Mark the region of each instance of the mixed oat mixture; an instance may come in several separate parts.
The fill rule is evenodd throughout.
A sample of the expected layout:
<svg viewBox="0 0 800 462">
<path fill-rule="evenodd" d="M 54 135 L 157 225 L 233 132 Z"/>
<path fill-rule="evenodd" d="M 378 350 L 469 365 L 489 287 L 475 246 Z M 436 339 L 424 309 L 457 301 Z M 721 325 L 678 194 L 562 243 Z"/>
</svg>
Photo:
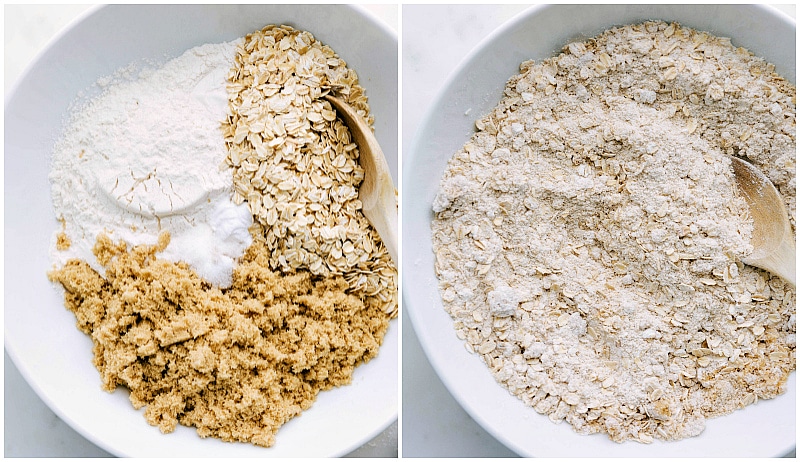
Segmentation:
<svg viewBox="0 0 800 462">
<path fill-rule="evenodd" d="M 752 227 L 746 203 L 738 196 L 728 156 L 740 156 L 763 170 L 783 194 L 793 227 L 795 223 L 795 86 L 776 74 L 772 65 L 724 39 L 674 24 L 655 21 L 611 29 L 592 39 L 567 45 L 560 55 L 537 63 L 526 61 L 506 85 L 503 98 L 493 111 L 476 122 L 477 132 L 450 160 L 433 207 L 432 233 L 440 291 L 459 338 L 487 364 L 498 383 L 552 421 L 567 421 L 578 433 L 605 433 L 614 441 L 676 440 L 701 434 L 707 420 L 782 394 L 796 360 L 795 287 L 764 271 L 740 262 L 752 249 L 749 243 Z"/>
</svg>

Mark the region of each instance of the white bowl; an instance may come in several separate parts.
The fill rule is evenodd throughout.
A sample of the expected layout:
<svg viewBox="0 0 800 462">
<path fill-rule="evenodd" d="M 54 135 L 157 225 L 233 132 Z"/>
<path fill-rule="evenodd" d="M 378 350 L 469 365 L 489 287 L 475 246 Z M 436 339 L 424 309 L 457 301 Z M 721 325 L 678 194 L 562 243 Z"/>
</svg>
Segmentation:
<svg viewBox="0 0 800 462">
<path fill-rule="evenodd" d="M 494 437 L 522 456 L 549 457 L 725 457 L 780 456 L 792 450 L 795 444 L 796 374 L 792 372 L 785 394 L 773 400 L 764 400 L 730 415 L 710 420 L 701 436 L 670 443 L 657 441 L 649 445 L 634 443 L 616 444 L 601 434 L 586 436 L 576 434 L 568 424 L 554 424 L 499 386 L 478 356 L 468 353 L 455 334 L 452 320 L 443 308 L 437 286 L 431 243 L 432 202 L 448 160 L 474 133 L 474 120 L 489 111 L 499 102 L 507 79 L 519 72 L 518 64 L 527 59 L 539 60 L 555 55 L 568 42 L 591 37 L 613 26 L 655 19 L 678 22 L 685 26 L 732 38 L 734 45 L 743 46 L 776 65 L 777 72 L 795 82 L 795 24 L 793 20 L 767 7 L 747 5 L 557 5 L 534 7 L 522 13 L 496 31 L 471 53 L 450 77 L 420 125 L 408 157 L 404 158 L 403 193 L 403 302 L 426 355 L 447 388 L 465 410 Z"/>
<path fill-rule="evenodd" d="M 48 46 L 15 85 L 5 103 L 5 342 L 7 352 L 30 385 L 52 410 L 89 440 L 116 456 L 141 457 L 238 457 L 324 457 L 345 455 L 371 439 L 398 418 L 398 322 L 392 322 L 378 357 L 355 370 L 353 384 L 320 394 L 312 408 L 280 429 L 273 448 L 199 438 L 194 429 L 182 427 L 168 436 L 146 423 L 141 411 L 135 411 L 122 388 L 111 394 L 101 391 L 99 374 L 92 364 L 92 341 L 75 327 L 75 316 L 65 309 L 61 295 L 45 276 L 51 265 L 47 246 L 57 226 L 47 177 L 50 153 L 70 103 L 98 79 L 131 62 L 148 59 L 161 62 L 197 45 L 234 40 L 270 24 L 285 24 L 309 31 L 319 40 L 333 48 L 358 73 L 375 117 L 376 133 L 397 182 L 397 36 L 360 7 L 328 5 L 117 5 L 92 9 Z"/>
</svg>

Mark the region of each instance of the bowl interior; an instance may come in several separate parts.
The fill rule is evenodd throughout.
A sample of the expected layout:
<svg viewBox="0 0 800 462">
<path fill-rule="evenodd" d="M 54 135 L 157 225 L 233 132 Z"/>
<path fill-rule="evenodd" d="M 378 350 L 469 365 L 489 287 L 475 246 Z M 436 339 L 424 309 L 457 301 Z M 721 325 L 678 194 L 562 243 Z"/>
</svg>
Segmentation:
<svg viewBox="0 0 800 462">
<path fill-rule="evenodd" d="M 301 417 L 290 422 L 279 431 L 276 445 L 269 449 L 198 438 L 194 429 L 182 428 L 166 437 L 145 422 L 140 411 L 134 411 L 122 389 L 112 394 L 101 391 L 98 374 L 91 362 L 91 340 L 74 327 L 75 317 L 64 308 L 60 294 L 45 276 L 51 264 L 47 251 L 52 233 L 57 229 L 48 180 L 50 150 L 61 129 L 70 104 L 101 76 L 107 76 L 122 66 L 142 60 L 163 62 L 197 45 L 234 40 L 270 24 L 283 24 L 310 31 L 317 39 L 332 47 L 359 75 L 376 119 L 375 131 L 397 182 L 397 39 L 394 33 L 357 7 L 329 5 L 116 5 L 94 9 L 62 34 L 34 61 L 11 92 L 5 108 L 5 265 L 5 343 L 7 351 L 33 389 L 64 420 L 97 445 L 118 456 L 198 456 L 323 457 L 344 455 L 372 438 L 397 418 L 398 322 L 392 323 L 378 358 L 357 369 L 351 385 L 320 394 L 317 403 Z"/>
<path fill-rule="evenodd" d="M 656 442 L 650 445 L 613 443 L 604 435 L 579 436 L 567 424 L 555 425 L 500 387 L 477 356 L 469 354 L 455 335 L 451 319 L 444 310 L 438 293 L 431 242 L 430 223 L 433 217 L 431 205 L 448 160 L 474 132 L 474 121 L 499 103 L 506 80 L 518 72 L 519 63 L 528 59 L 540 60 L 555 55 L 568 42 L 591 37 L 611 27 L 655 19 L 670 21 L 732 39 L 734 46 L 742 46 L 776 65 L 777 72 L 795 82 L 795 22 L 781 14 L 765 7 L 745 5 L 557 5 L 531 8 L 495 32 L 470 54 L 450 77 L 421 124 L 408 158 L 404 158 L 403 241 L 414 245 L 403 245 L 403 302 L 422 346 L 440 378 L 466 411 L 495 437 L 521 455 L 541 457 L 690 456 L 780 456 L 791 450 L 795 443 L 796 373 L 792 374 L 785 394 L 777 399 L 763 401 L 725 417 L 711 420 L 701 436 L 674 443 Z"/>
</svg>

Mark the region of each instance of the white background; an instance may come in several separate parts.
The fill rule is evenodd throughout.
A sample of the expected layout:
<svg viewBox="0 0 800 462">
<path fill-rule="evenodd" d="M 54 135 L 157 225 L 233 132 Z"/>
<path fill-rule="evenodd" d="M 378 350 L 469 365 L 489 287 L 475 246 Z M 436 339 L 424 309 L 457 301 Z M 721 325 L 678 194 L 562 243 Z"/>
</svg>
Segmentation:
<svg viewBox="0 0 800 462">
<path fill-rule="evenodd" d="M 402 153 L 407 153 L 421 119 L 446 79 L 471 49 L 501 24 L 525 9 L 524 5 L 403 5 L 401 9 L 402 107 Z M 404 316 L 402 338 L 403 370 L 401 422 L 402 456 L 407 457 L 514 457 L 513 453 L 487 433 L 465 413 L 448 392 L 425 357 L 411 325 Z M 83 438 L 52 413 L 27 385 L 6 355 L 4 365 L 5 420 L 4 445 L 6 457 L 68 457 L 109 456 L 104 451 Z M 36 54 L 57 32 L 85 10 L 85 6 L 55 5 L 37 6 L 5 5 L 4 10 L 5 69 L 5 93 Z M 378 437 L 350 455 L 376 457 L 397 455 L 398 430 L 396 424 Z M 367 7 L 395 29 L 398 23 L 398 7 L 379 5 Z M 795 18 L 795 5 L 776 5 Z"/>
</svg>

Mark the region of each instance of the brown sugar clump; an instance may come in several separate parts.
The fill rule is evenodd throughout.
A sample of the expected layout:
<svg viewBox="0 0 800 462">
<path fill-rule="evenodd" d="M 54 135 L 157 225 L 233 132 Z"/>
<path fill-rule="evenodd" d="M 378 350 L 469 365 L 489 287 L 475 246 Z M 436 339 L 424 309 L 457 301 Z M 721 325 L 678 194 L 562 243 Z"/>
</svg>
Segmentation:
<svg viewBox="0 0 800 462">
<path fill-rule="evenodd" d="M 59 232 L 56 237 L 56 249 L 60 251 L 64 251 L 69 249 L 71 245 L 71 242 L 68 236 L 63 232 Z"/>
<path fill-rule="evenodd" d="M 167 246 L 169 236 L 164 234 L 157 245 L 128 248 L 105 237 L 99 238 L 94 250 L 105 270 L 104 278 L 83 261 L 73 260 L 48 276 L 65 287 L 65 306 L 75 314 L 78 327 L 94 340 L 94 363 L 100 373 L 104 390 L 113 391 L 119 384 L 128 388 L 134 408 L 145 407 L 145 419 L 166 433 L 174 430 L 177 424 L 196 427 L 200 437 L 215 437 L 225 441 L 240 441 L 268 447 L 274 445 L 276 432 L 283 424 L 310 407 L 320 391 L 350 383 L 354 367 L 375 357 L 388 327 L 389 317 L 378 302 L 364 301 L 346 292 L 348 285 L 342 277 L 316 278 L 304 271 L 284 276 L 270 271 L 262 242 L 257 241 L 249 248 L 234 272 L 232 287 L 222 290 L 201 279 L 185 264 L 158 259 L 155 254 Z"/>
</svg>

